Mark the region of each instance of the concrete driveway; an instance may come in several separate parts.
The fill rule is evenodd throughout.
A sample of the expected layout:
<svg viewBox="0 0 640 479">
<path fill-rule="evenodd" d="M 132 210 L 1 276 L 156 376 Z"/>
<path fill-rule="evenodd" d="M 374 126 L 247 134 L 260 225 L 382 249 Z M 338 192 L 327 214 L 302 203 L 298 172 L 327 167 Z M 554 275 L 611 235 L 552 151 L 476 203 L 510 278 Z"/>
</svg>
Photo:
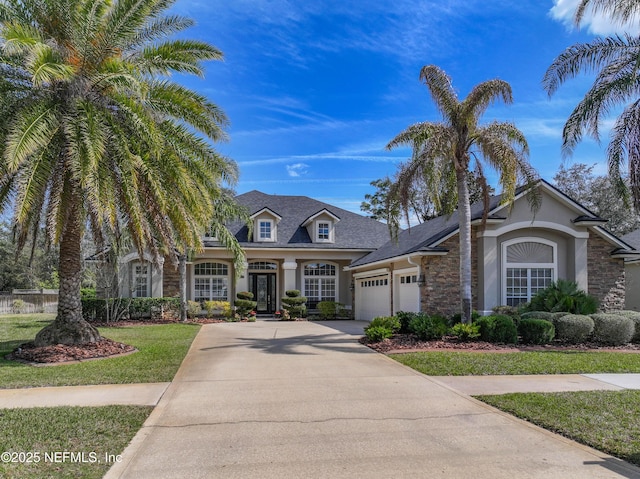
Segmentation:
<svg viewBox="0 0 640 479">
<path fill-rule="evenodd" d="M 105 477 L 145 479 L 180 478 L 418 478 L 562 478 L 640 478 L 640 469 L 494 410 L 440 382 L 420 374 L 366 348 L 355 341 L 363 326 L 356 322 L 263 322 L 204 325 L 197 337 L 178 374 L 143 427 L 123 454 L 123 461 L 114 465 Z"/>
</svg>

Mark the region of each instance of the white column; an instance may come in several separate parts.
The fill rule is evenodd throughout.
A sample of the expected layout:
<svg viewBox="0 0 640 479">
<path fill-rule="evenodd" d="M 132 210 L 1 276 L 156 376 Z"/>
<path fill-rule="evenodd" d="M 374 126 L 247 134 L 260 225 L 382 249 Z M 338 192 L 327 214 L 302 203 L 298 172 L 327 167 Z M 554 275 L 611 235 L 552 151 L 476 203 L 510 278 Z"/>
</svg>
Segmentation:
<svg viewBox="0 0 640 479">
<path fill-rule="evenodd" d="M 575 256 L 574 263 L 574 270 L 575 280 L 579 288 L 588 292 L 588 242 L 587 238 L 575 238 L 574 241 Z"/>
<path fill-rule="evenodd" d="M 240 292 L 249 291 L 249 279 L 248 262 L 245 261 L 243 265 L 242 264 L 243 271 L 242 275 L 237 279 L 235 286 L 235 291 L 233 291 L 233 296 L 230 300 L 232 304 L 235 298 L 235 293 Z"/>
<path fill-rule="evenodd" d="M 284 291 L 295 289 L 301 289 L 296 286 L 296 277 L 297 265 L 296 261 L 286 261 L 282 264 L 282 268 L 284 272 Z"/>
<path fill-rule="evenodd" d="M 500 305 L 502 301 L 500 286 L 501 269 L 499 262 L 499 251 L 497 238 L 486 236 L 481 238 L 478 245 L 479 251 L 478 259 L 479 277 L 480 282 L 479 289 L 481 296 L 479 299 L 479 309 L 486 314 L 490 314 L 493 307 Z"/>
</svg>

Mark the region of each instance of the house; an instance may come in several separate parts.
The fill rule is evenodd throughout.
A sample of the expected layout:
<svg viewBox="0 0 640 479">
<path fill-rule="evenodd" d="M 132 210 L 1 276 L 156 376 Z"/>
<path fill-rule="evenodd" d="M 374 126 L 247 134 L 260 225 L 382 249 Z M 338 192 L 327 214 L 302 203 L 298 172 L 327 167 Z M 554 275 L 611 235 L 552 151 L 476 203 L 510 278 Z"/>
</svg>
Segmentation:
<svg viewBox="0 0 640 479">
<path fill-rule="evenodd" d="M 281 299 L 287 290 L 298 289 L 308 298 L 308 308 L 313 310 L 323 300 L 337 301 L 352 309 L 355 319 L 369 320 L 401 311 L 421 311 L 451 315 L 460 311 L 458 215 L 442 216 L 400 232 L 397 238 L 391 238 L 385 224 L 304 196 L 271 195 L 252 190 L 236 198 L 249 211 L 252 222 L 252 235 L 244 222 L 227 225 L 246 253 L 246 266 L 237 279 L 231 256 L 215 238 L 205 237 L 203 251 L 196 254 L 187 265 L 187 298 L 195 301 L 214 300 L 232 301 L 238 291 L 253 291 L 258 314 L 270 314 L 281 308 Z M 487 315 L 497 305 L 518 305 L 557 279 L 569 279 L 600 300 L 603 310 L 625 308 L 625 263 L 640 262 L 640 252 L 631 244 L 613 235 L 604 228 L 606 222 L 543 180 L 536 185 L 543 201 L 540 210 L 533 214 L 527 200 L 527 191 L 520 189 L 511 205 L 501 205 L 501 196 L 491 197 L 487 221 L 483 223 L 483 204 L 472 206 L 472 274 L 473 308 Z M 135 252 L 121 259 L 120 295 L 125 296 L 174 296 L 178 294 L 180 280 L 177 270 L 166 260 L 164 265 L 153 266 L 150 257 L 141 262 Z"/>
<path fill-rule="evenodd" d="M 531 299 L 534 294 L 558 278 L 576 281 L 581 288 L 598 298 L 604 310 L 625 308 L 625 261 L 640 260 L 640 252 L 605 229 L 606 222 L 543 180 L 536 184 L 542 200 L 541 209 L 534 215 L 528 203 L 526 190 L 520 188 L 512 204 L 502 205 L 500 196 L 491 197 L 487 221 L 482 223 L 483 204 L 472 205 L 472 307 L 486 315 L 497 305 L 516 306 Z M 390 241 L 373 252 L 353 262 L 348 269 L 355 279 L 355 318 L 370 319 L 376 316 L 394 314 L 400 311 L 421 311 L 451 315 L 460 311 L 458 215 L 455 211 L 451 216 L 441 216 L 401 232 L 396 240 Z"/>
<path fill-rule="evenodd" d="M 640 259 L 636 258 L 631 258 L 625 263 L 626 299 L 625 309 L 631 310 L 640 311 Z M 622 236 L 622 240 L 623 240 L 637 250 L 640 250 L 640 229 L 639 229 Z"/>
<path fill-rule="evenodd" d="M 251 291 L 257 301 L 257 314 L 271 314 L 281 308 L 281 299 L 287 290 L 298 289 L 308 298 L 307 307 L 314 310 L 318 302 L 325 300 L 340 302 L 349 308 L 353 306 L 351 275 L 345 268 L 358 259 L 374 251 L 390 239 L 387 226 L 377 221 L 304 196 L 269 195 L 258 191 L 252 191 L 236 197 L 237 202 L 247 208 L 253 223 L 251 236 L 245 223 L 239 222 L 227 225 L 247 255 L 245 269 L 237 279 L 230 253 L 212 237 L 204 237 L 204 250 L 196 254 L 187 265 L 187 298 L 194 301 L 216 300 L 233 302 L 237 291 Z M 160 267 L 152 265 L 150 256 L 141 262 L 136 252 L 121 259 L 120 295 L 124 297 L 159 296 L 178 296 L 180 279 L 177 270 L 167 260 Z"/>
</svg>

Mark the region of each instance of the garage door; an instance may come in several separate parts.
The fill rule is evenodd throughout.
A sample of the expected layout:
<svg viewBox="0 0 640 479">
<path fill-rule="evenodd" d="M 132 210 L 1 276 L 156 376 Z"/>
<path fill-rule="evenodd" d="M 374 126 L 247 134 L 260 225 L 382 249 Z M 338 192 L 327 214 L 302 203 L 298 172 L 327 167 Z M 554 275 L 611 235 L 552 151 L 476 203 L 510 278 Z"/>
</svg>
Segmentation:
<svg viewBox="0 0 640 479">
<path fill-rule="evenodd" d="M 415 269 L 394 272 L 394 288 L 395 292 L 394 297 L 394 314 L 400 311 L 411 312 L 415 312 L 419 311 L 419 290 L 417 282 L 417 270 Z"/>
<path fill-rule="evenodd" d="M 355 319 L 364 320 L 370 321 L 377 316 L 388 316 L 391 314 L 390 299 L 390 288 L 389 273 L 372 276 L 361 276 L 355 278 Z"/>
</svg>

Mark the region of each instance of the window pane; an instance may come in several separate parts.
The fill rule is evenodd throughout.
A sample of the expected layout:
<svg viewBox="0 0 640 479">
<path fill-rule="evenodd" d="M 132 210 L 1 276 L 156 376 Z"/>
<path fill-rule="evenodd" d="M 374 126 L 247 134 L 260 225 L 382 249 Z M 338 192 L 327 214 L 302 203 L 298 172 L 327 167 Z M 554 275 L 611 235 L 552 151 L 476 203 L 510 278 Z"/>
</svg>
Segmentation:
<svg viewBox="0 0 640 479">
<path fill-rule="evenodd" d="M 329 238 L 329 223 L 319 223 L 318 226 L 318 238 L 322 240 L 328 240 Z"/>
<path fill-rule="evenodd" d="M 304 271 L 305 276 L 336 276 L 336 268 L 334 265 L 322 263 L 305 264 Z"/>
<path fill-rule="evenodd" d="M 271 222 L 267 221 L 260 221 L 259 224 L 259 238 L 262 239 L 270 239 L 271 237 Z"/>
<path fill-rule="evenodd" d="M 145 264 L 137 264 L 134 269 L 133 282 L 133 297 L 149 297 L 149 277 L 149 265 Z"/>
<path fill-rule="evenodd" d="M 228 276 L 228 266 L 224 264 L 218 263 L 200 263 L 195 265 L 194 270 L 194 275 L 209 276 Z"/>
</svg>

